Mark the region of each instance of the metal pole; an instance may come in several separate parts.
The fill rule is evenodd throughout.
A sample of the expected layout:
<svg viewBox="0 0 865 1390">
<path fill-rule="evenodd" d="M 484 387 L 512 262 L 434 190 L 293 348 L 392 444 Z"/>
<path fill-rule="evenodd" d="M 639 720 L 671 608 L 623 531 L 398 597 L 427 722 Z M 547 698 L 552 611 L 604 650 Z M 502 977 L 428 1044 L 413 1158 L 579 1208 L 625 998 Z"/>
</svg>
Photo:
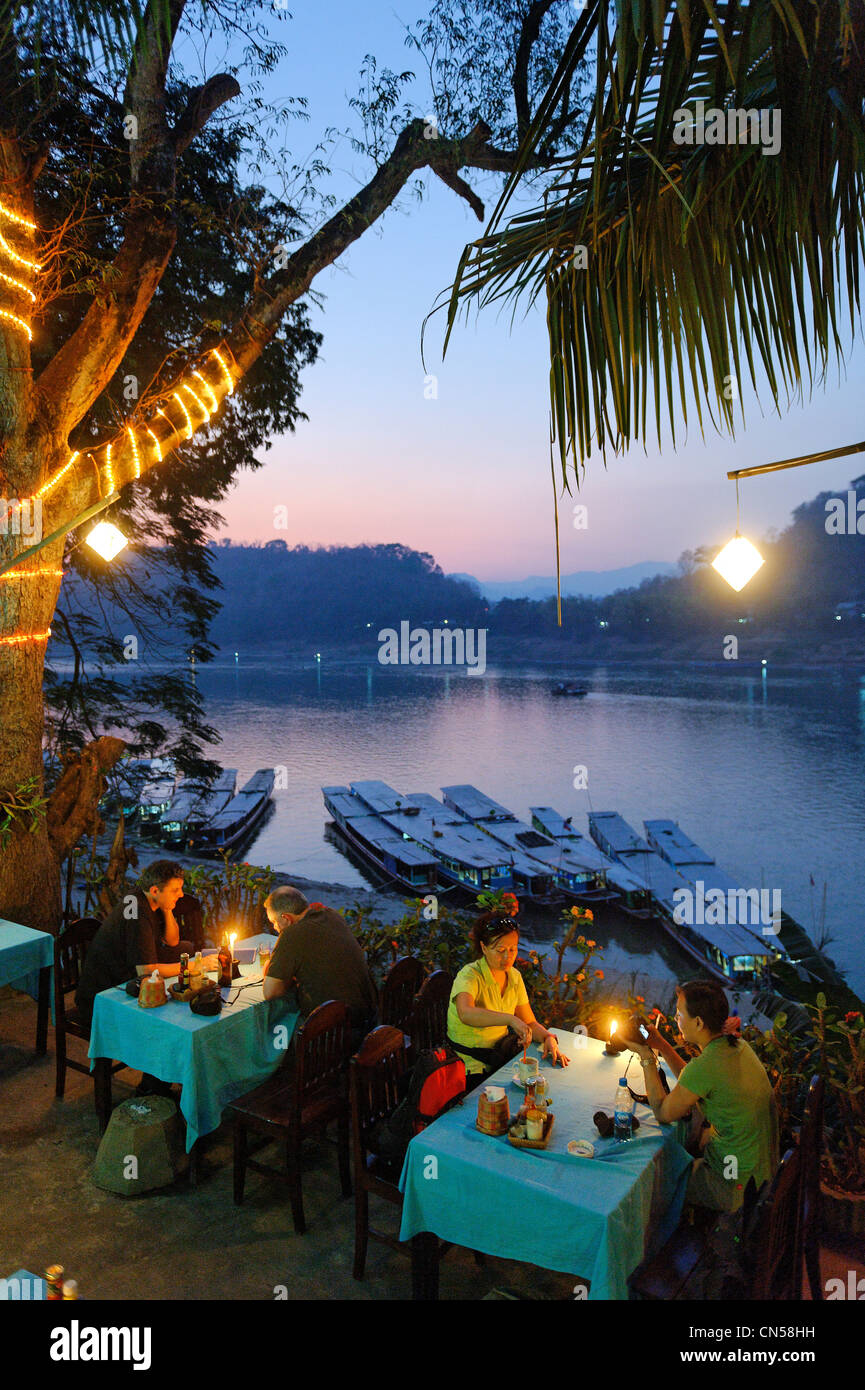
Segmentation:
<svg viewBox="0 0 865 1390">
<path fill-rule="evenodd" d="M 115 491 L 109 497 L 98 502 L 79 514 L 68 523 L 62 526 L 43 539 L 37 544 L 28 548 L 0 566 L 0 576 L 14 568 L 52 542 L 60 538 L 119 500 L 119 492 Z"/>
</svg>

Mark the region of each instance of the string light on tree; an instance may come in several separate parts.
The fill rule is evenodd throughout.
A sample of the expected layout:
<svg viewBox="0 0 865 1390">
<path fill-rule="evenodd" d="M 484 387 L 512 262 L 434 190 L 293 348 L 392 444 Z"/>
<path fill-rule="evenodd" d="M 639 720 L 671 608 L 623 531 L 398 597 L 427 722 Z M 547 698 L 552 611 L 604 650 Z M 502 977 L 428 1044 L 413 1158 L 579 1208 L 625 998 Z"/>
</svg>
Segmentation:
<svg viewBox="0 0 865 1390">
<path fill-rule="evenodd" d="M 127 431 L 132 447 L 134 459 L 135 477 L 137 479 L 141 477 L 140 456 L 134 431 L 132 427 L 128 425 Z"/>
<path fill-rule="evenodd" d="M 0 232 L 0 251 L 17 266 L 22 266 L 34 272 L 38 271 L 41 267 L 39 263 L 29 260 L 18 253 Z M 37 296 L 25 283 L 0 269 L 0 280 L 12 286 L 15 292 L 26 295 L 35 305 Z M 0 202 L 0 214 L 11 222 L 32 232 L 36 230 L 35 223 L 8 208 L 4 203 Z M 25 332 L 30 342 L 33 336 L 30 325 L 18 314 L 9 309 L 0 308 L 0 318 L 12 323 Z"/>
<path fill-rule="evenodd" d="M 187 439 L 191 438 L 194 432 L 190 416 L 185 405 L 177 391 L 174 391 L 174 398 L 180 407 L 185 419 L 187 427 Z"/>
</svg>

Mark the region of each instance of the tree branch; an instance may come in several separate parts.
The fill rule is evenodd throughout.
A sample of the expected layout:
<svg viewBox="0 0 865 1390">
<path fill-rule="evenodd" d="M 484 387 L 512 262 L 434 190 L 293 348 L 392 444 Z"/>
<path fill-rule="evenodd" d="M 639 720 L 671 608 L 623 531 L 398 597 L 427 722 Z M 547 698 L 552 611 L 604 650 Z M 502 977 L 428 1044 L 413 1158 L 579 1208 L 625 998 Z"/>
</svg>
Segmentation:
<svg viewBox="0 0 865 1390">
<path fill-rule="evenodd" d="M 221 105 L 240 95 L 241 87 L 234 77 L 227 74 L 219 74 L 212 77 L 202 86 L 194 89 L 191 94 L 186 108 L 174 129 L 175 152 L 178 156 L 185 151 L 193 139 L 203 128 L 209 118 Z"/>
<path fill-rule="evenodd" d="M 493 172 L 510 172 L 516 165 L 517 153 L 500 150 L 489 144 L 490 128 L 480 120 L 464 139 L 425 139 L 426 122 L 418 117 L 399 134 L 392 151 L 367 184 L 298 249 L 267 281 L 262 279 L 234 327 L 218 346 L 232 356 L 235 381 L 247 373 L 276 333 L 286 312 L 305 294 L 320 271 L 335 262 L 393 203 L 413 173 L 429 166 L 443 181 L 468 200 L 481 219 L 484 206 L 457 172 L 460 168 L 470 167 Z M 92 475 L 73 472 L 52 496 L 52 518 L 71 517 L 96 499 Z M 117 486 L 124 486 L 134 475 L 132 444 L 125 433 L 119 433 L 112 442 L 112 467 Z M 188 436 L 171 420 L 175 434 L 160 441 L 162 459 L 167 458 Z M 142 476 L 158 461 L 141 455 L 137 461 Z M 149 402 L 141 401 L 142 420 Z M 169 399 L 173 390 L 169 387 L 161 396 Z"/>
<path fill-rule="evenodd" d="M 164 35 L 153 4 L 149 5 L 136 41 L 125 97 L 125 111 L 137 121 L 136 138 L 130 139 L 130 196 L 124 239 L 112 264 L 105 272 L 105 291 L 93 300 L 80 324 L 45 367 L 36 384 L 44 417 L 63 438 L 79 423 L 117 370 L 150 304 L 172 254 L 176 239 L 176 228 L 170 206 L 174 194 L 178 143 L 185 149 L 213 111 L 236 94 L 234 80 L 221 73 L 197 91 L 175 131 L 170 130 L 166 115 L 165 84 L 170 52 L 187 0 L 169 0 L 169 33 Z"/>
<path fill-rule="evenodd" d="M 543 19 L 556 0 L 534 0 L 523 20 L 516 56 L 512 81 L 517 119 L 518 140 L 521 142 L 529 128 L 532 115 L 529 104 L 528 89 L 528 70 L 531 57 L 531 51 L 538 38 Z"/>
</svg>

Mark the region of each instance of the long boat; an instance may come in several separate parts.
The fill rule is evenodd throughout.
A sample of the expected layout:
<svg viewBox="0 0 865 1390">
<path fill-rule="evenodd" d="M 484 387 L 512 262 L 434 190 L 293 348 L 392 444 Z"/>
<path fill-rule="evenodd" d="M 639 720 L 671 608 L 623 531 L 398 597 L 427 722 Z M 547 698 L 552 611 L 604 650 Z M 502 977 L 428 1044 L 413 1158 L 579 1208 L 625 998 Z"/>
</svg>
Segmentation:
<svg viewBox="0 0 865 1390">
<path fill-rule="evenodd" d="M 461 784 L 441 788 L 445 806 L 465 816 L 480 829 L 510 849 L 538 862 L 551 874 L 555 886 L 571 900 L 590 905 L 617 900 L 618 894 L 607 887 L 604 858 L 590 841 L 586 841 L 587 854 L 578 854 L 574 847 L 562 841 L 557 843 L 552 837 L 517 819 L 509 809 L 496 802 L 471 784 Z"/>
<path fill-rule="evenodd" d="M 256 771 L 242 789 L 234 795 L 225 807 L 213 817 L 207 826 L 201 831 L 197 847 L 203 855 L 215 857 L 245 839 L 264 814 L 272 794 L 275 778 L 274 770 L 269 768 Z"/>
<path fill-rule="evenodd" d="M 338 829 L 359 854 L 378 871 L 409 892 L 434 892 L 437 885 L 437 862 L 434 855 L 386 823 L 346 786 L 325 786 L 321 788 L 325 805 Z"/>
<path fill-rule="evenodd" d="M 138 806 L 138 819 L 142 834 L 156 833 L 160 818 L 170 803 L 177 788 L 177 774 L 174 762 L 171 758 L 158 757 L 150 760 L 150 769 L 149 774 L 140 792 Z"/>
<path fill-rule="evenodd" d="M 530 807 L 532 827 L 567 849 L 577 861 L 591 867 L 598 878 L 603 880 L 619 908 L 635 918 L 645 920 L 653 915 L 650 895 L 642 881 L 616 860 L 603 853 L 594 841 L 575 828 L 570 817 L 564 818 L 555 809 L 548 807 Z"/>
<path fill-rule="evenodd" d="M 160 818 L 159 825 L 159 835 L 162 844 L 168 847 L 182 847 L 191 846 L 215 815 L 224 809 L 236 792 L 237 769 L 224 769 L 209 786 L 201 783 L 185 782 L 181 786 Z"/>
<path fill-rule="evenodd" d="M 424 792 L 403 796 L 383 782 L 371 780 L 350 783 L 350 791 L 361 798 L 372 812 L 403 837 L 413 841 L 435 857 L 438 878 L 445 887 L 458 887 L 474 894 L 480 891 L 502 889 L 516 891 L 521 885 L 515 878 L 509 856 L 466 820 L 445 808 L 442 803 Z"/>
<path fill-rule="evenodd" d="M 674 866 L 651 848 L 617 812 L 590 812 L 589 817 L 590 834 L 605 853 L 617 859 L 641 879 L 651 894 L 658 919 L 670 937 L 704 969 L 723 981 L 747 979 L 776 957 L 771 947 L 762 946 L 752 934 L 736 923 L 716 925 L 702 921 L 684 922 L 678 909 L 682 900 L 675 895 L 690 886 Z"/>
<path fill-rule="evenodd" d="M 769 892 L 756 889 L 746 890 L 730 875 L 718 866 L 712 855 L 694 842 L 675 821 L 664 819 L 643 821 L 647 839 L 651 847 L 673 866 L 692 888 L 696 907 L 702 902 L 705 916 L 705 897 L 712 892 L 716 905 L 723 896 L 723 913 L 726 925 L 736 925 L 754 938 L 752 946 L 761 956 L 765 955 L 767 946 L 766 935 L 771 936 L 778 955 L 784 953 L 776 931 L 763 933 L 762 926 L 771 926 L 771 916 L 763 910 L 769 907 Z"/>
</svg>

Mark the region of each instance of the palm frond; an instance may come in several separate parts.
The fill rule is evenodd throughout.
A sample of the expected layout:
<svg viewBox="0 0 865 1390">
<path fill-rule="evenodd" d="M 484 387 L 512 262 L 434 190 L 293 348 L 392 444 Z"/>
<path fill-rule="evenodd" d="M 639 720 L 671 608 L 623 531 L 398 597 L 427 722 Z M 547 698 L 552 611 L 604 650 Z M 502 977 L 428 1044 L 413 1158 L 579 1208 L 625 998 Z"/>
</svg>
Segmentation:
<svg viewBox="0 0 865 1390">
<path fill-rule="evenodd" d="M 463 308 L 547 296 L 552 427 L 565 487 L 593 450 L 616 452 L 643 440 L 653 416 L 659 440 L 665 419 L 673 437 L 693 406 L 702 431 L 706 420 L 733 431 L 736 392 L 728 388 L 745 373 L 756 391 L 763 372 L 776 405 L 822 376 L 830 360 L 844 354 L 842 317 L 856 323 L 865 216 L 865 11 L 859 0 L 665 0 L 589 0 L 569 39 L 562 60 L 520 149 L 519 159 L 482 238 L 465 249 L 450 296 L 445 346 Z M 580 150 L 553 166 L 543 205 L 503 220 L 521 177 L 534 158 L 561 91 L 594 42 L 597 62 L 594 97 Z M 682 112 L 695 112 L 698 99 L 720 113 L 762 111 L 781 124 L 779 152 L 765 153 L 760 143 L 682 144 Z"/>
</svg>

